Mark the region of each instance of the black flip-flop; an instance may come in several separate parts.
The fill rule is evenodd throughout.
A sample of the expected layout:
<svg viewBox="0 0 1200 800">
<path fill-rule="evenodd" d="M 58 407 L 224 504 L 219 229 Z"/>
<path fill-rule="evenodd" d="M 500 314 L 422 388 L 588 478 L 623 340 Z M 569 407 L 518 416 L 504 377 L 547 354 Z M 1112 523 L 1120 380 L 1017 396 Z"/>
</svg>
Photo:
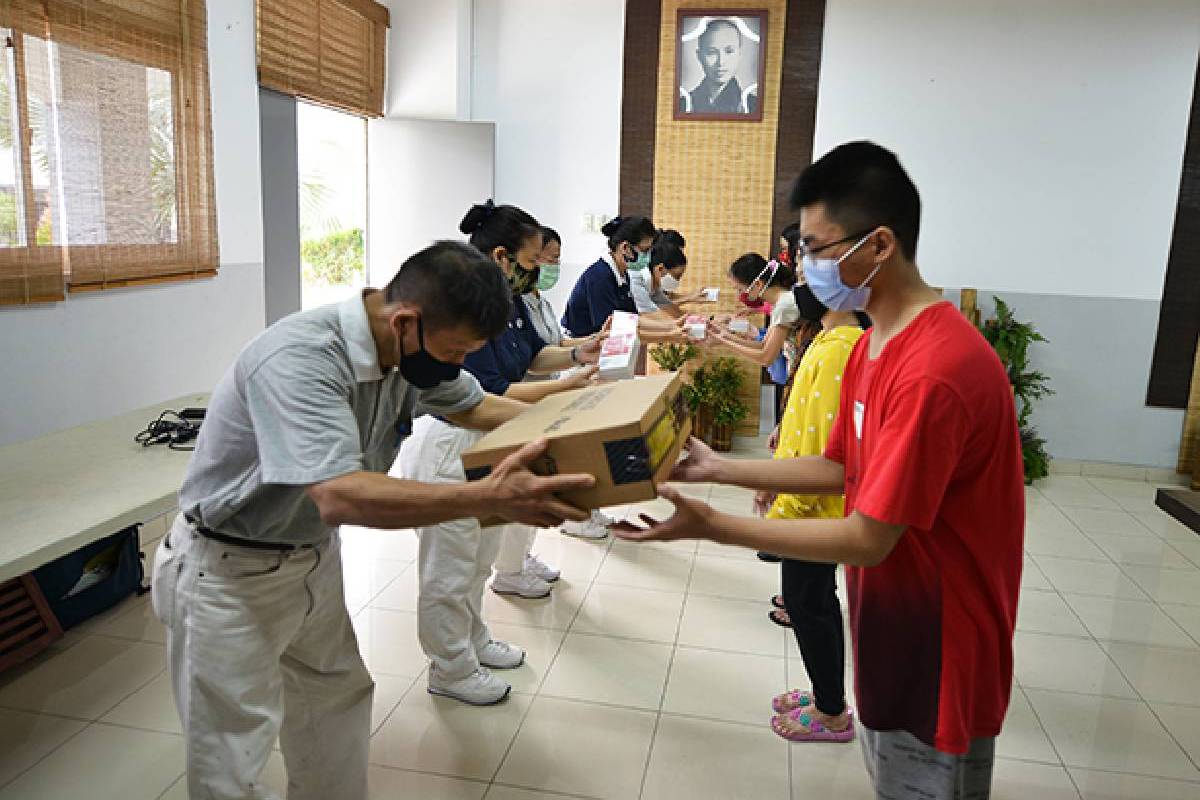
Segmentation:
<svg viewBox="0 0 1200 800">
<path fill-rule="evenodd" d="M 767 616 L 773 623 L 781 627 L 790 628 L 792 627 L 791 622 L 784 622 L 776 615 L 782 612 L 786 614 L 785 609 L 772 609 Z"/>
</svg>

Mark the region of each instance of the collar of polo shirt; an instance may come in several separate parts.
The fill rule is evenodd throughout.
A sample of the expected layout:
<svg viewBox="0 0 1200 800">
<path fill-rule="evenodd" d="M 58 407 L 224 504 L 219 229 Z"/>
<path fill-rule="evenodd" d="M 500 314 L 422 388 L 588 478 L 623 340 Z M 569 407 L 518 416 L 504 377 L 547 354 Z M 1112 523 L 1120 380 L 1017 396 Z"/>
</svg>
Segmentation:
<svg viewBox="0 0 1200 800">
<path fill-rule="evenodd" d="M 381 380 L 383 376 L 376 345 L 371 329 L 364 301 L 367 295 L 376 290 L 364 290 L 363 292 L 345 300 L 339 306 L 339 316 L 343 335 L 347 345 L 354 374 L 357 381 L 361 383 Z"/>
</svg>

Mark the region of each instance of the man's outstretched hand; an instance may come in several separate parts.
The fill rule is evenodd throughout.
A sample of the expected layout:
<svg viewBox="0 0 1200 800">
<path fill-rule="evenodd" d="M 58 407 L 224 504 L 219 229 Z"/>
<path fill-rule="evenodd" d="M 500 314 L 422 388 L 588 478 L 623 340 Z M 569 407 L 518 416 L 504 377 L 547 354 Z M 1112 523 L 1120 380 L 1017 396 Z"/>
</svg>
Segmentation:
<svg viewBox="0 0 1200 800">
<path fill-rule="evenodd" d="M 666 520 L 657 520 L 645 514 L 639 514 L 639 524 L 626 520 L 612 526 L 613 533 L 619 538 L 634 541 L 673 541 L 683 539 L 711 539 L 716 530 L 713 521 L 717 513 L 712 507 L 701 501 L 682 494 L 670 486 L 660 486 L 658 495 L 675 505 L 675 512 Z"/>
<path fill-rule="evenodd" d="M 555 493 L 576 489 L 591 487 L 595 482 L 594 476 L 585 474 L 538 476 L 529 469 L 545 452 L 548 446 L 547 440 L 542 439 L 529 444 L 502 460 L 485 480 L 489 481 L 494 512 L 510 520 L 540 527 L 554 527 L 565 521 L 582 521 L 588 518 L 588 512 L 577 508 L 558 498 Z"/>
</svg>

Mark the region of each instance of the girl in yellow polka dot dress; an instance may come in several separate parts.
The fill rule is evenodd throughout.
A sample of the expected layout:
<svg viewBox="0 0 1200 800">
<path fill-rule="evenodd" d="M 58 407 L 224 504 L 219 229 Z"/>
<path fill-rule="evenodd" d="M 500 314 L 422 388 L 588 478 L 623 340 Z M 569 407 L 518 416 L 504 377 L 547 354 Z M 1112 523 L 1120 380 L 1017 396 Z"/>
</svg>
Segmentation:
<svg viewBox="0 0 1200 800">
<path fill-rule="evenodd" d="M 782 563 L 782 607 L 771 610 L 772 619 L 781 625 L 790 620 L 813 691 L 792 690 L 775 698 L 772 705 L 777 713 L 770 723 L 774 732 L 791 741 L 851 741 L 854 737 L 852 714 L 845 700 L 845 648 L 841 610 L 836 583 L 836 565 L 785 559 Z M 813 339 L 798 365 L 779 432 L 775 459 L 822 455 L 838 412 L 842 376 L 851 352 L 863 333 L 856 315 L 827 310 L 804 284 L 795 287 L 794 293 L 801 319 L 820 324 L 822 329 Z M 769 504 L 768 518 L 844 517 L 842 496 L 779 495 Z M 770 497 L 759 497 L 759 506 L 765 507 Z"/>
</svg>

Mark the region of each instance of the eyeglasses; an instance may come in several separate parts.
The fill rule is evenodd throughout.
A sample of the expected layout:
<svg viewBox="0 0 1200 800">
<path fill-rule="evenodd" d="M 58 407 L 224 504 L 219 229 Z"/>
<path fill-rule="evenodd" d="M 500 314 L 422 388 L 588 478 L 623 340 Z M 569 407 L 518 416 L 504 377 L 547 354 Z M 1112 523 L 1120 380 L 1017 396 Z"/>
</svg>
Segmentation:
<svg viewBox="0 0 1200 800">
<path fill-rule="evenodd" d="M 876 226 L 865 230 L 825 244 L 813 247 L 803 240 L 798 243 L 797 250 L 802 257 L 807 256 L 813 256 L 832 247 L 861 239 L 875 230 Z"/>
</svg>

